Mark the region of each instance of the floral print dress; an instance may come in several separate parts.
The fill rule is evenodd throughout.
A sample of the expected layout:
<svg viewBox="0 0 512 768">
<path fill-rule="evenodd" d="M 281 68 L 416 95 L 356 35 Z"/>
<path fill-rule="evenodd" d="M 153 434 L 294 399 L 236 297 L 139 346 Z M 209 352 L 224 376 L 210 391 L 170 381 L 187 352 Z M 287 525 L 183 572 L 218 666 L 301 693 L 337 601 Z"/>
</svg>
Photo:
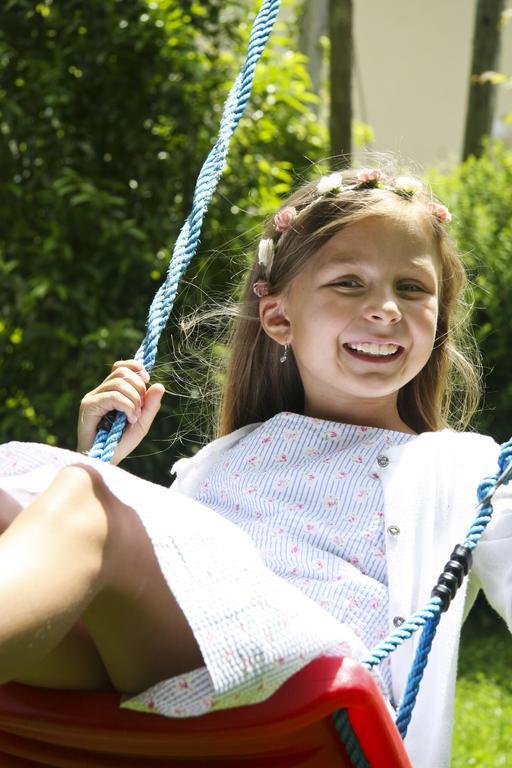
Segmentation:
<svg viewBox="0 0 512 768">
<path fill-rule="evenodd" d="M 378 463 L 379 455 L 387 448 L 413 439 L 414 435 L 389 430 L 336 423 L 284 411 L 270 419 L 226 453 L 204 482 L 196 498 L 247 532 L 256 545 L 269 569 L 301 591 L 353 631 L 371 649 L 389 633 L 384 526 L 383 496 Z M 389 659 L 380 666 L 387 691 L 391 690 Z"/>
</svg>

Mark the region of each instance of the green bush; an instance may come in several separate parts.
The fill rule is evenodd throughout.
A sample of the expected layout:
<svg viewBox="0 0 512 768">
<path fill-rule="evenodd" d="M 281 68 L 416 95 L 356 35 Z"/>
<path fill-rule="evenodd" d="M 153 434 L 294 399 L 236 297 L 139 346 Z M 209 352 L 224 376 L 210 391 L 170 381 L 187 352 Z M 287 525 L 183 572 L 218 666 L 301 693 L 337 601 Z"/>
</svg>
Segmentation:
<svg viewBox="0 0 512 768">
<path fill-rule="evenodd" d="M 476 421 L 476 427 L 500 441 L 508 439 L 512 433 L 512 379 L 510 375 L 510 350 L 512 346 L 512 324 L 510 314 L 512 303 L 512 154 L 500 143 L 490 143 L 480 158 L 471 157 L 449 174 L 432 173 L 431 178 L 435 190 L 447 203 L 454 215 L 451 230 L 464 255 L 472 282 L 472 291 L 475 305 L 473 319 L 476 335 L 483 358 L 486 394 L 481 413 Z"/>
<path fill-rule="evenodd" d="M 9 0 L 0 11 L 0 307 L 0 361 L 0 439 L 36 440 L 73 448 L 78 400 L 104 377 L 115 359 L 133 356 L 143 336 L 147 308 L 167 269 L 169 249 L 189 211 L 195 180 L 217 134 L 223 102 L 243 60 L 256 3 L 214 0 L 205 4 L 183 0 L 93 0 L 85 4 L 76 0 Z M 229 292 L 244 262 L 244 250 L 254 233 L 251 229 L 291 185 L 293 168 L 300 168 L 324 153 L 325 137 L 313 113 L 303 57 L 290 51 L 289 30 L 279 23 L 270 49 L 259 66 L 251 105 L 234 140 L 229 167 L 209 211 L 199 253 L 188 278 L 198 287 L 181 292 L 175 312 L 188 311 L 206 296 Z M 182 404 L 168 395 L 156 425 L 129 465 L 132 471 L 165 483 L 174 450 L 166 452 L 170 436 L 177 431 Z M 164 363 L 174 345 L 173 322 L 159 352 Z"/>
</svg>

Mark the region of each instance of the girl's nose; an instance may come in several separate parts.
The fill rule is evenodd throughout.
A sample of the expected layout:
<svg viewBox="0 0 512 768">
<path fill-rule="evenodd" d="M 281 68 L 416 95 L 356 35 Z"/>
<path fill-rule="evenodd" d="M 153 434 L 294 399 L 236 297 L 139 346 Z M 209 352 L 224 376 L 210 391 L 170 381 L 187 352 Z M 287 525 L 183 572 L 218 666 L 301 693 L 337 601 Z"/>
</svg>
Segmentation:
<svg viewBox="0 0 512 768">
<path fill-rule="evenodd" d="M 381 301 L 373 302 L 368 306 L 365 314 L 368 319 L 374 322 L 388 324 L 394 324 L 400 321 L 402 317 L 402 314 L 397 303 L 394 299 L 386 299 Z"/>
</svg>

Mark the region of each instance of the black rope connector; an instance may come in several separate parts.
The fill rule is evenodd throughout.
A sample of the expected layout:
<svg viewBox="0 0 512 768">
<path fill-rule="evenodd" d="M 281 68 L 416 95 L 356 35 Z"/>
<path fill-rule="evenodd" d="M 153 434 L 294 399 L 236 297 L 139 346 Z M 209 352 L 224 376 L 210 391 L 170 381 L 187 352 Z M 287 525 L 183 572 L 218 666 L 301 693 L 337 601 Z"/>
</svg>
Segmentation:
<svg viewBox="0 0 512 768">
<path fill-rule="evenodd" d="M 455 596 L 465 577 L 468 573 L 472 564 L 472 553 L 470 548 L 464 545 L 457 545 L 451 554 L 450 559 L 445 565 L 436 585 L 431 592 L 431 597 L 438 597 L 442 600 L 441 611 L 444 612 L 448 609 L 451 601 Z"/>
</svg>

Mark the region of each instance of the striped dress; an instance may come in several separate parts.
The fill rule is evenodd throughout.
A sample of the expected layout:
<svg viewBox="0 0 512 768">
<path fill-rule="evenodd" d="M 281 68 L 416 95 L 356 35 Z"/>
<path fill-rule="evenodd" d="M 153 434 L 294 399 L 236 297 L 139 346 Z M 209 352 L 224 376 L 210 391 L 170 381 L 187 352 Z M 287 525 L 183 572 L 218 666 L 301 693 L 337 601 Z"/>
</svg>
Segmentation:
<svg viewBox="0 0 512 768">
<path fill-rule="evenodd" d="M 215 510 L 249 534 L 269 569 L 301 591 L 353 631 L 371 649 L 389 633 L 383 499 L 378 460 L 382 450 L 415 438 L 410 434 L 382 429 L 336 423 L 283 411 L 264 423 L 225 454 L 202 484 L 197 500 Z M 389 692 L 391 688 L 389 659 L 379 666 Z"/>
</svg>

